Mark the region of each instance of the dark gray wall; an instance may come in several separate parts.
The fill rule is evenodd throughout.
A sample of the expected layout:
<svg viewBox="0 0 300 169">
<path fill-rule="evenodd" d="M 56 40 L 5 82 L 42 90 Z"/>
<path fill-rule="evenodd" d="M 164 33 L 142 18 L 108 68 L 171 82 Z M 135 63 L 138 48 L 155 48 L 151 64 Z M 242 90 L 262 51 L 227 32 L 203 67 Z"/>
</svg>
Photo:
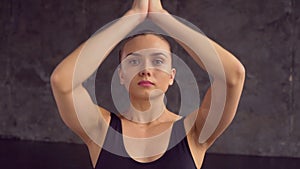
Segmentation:
<svg viewBox="0 0 300 169">
<path fill-rule="evenodd" d="M 207 35 L 235 54 L 245 67 L 247 75 L 244 89 L 237 114 L 232 124 L 209 151 L 221 153 L 258 155 L 300 157 L 300 100 L 300 36 L 299 31 L 300 2 L 296 0 L 190 0 L 182 1 L 174 0 L 170 1 L 163 1 L 167 9 L 173 14 L 181 17 L 195 24 Z M 50 75 L 55 67 L 62 59 L 102 26 L 120 16 L 130 7 L 131 1 L 90 0 L 74 1 L 46 0 L 42 1 L 34 0 L 0 0 L 1 45 L 0 60 L 0 107 L 0 138 L 16 137 L 21 139 L 51 141 L 74 142 L 80 143 L 80 141 L 61 121 L 50 89 L 49 80 Z M 97 97 L 104 107 L 111 108 L 109 92 L 102 92 L 110 85 L 111 65 L 116 65 L 116 58 L 106 60 L 96 77 L 102 77 L 103 81 L 97 81 Z M 202 77 L 203 73 L 196 73 L 196 77 Z M 198 72 L 194 65 L 192 69 Z M 203 85 L 207 87 L 207 83 Z"/>
</svg>

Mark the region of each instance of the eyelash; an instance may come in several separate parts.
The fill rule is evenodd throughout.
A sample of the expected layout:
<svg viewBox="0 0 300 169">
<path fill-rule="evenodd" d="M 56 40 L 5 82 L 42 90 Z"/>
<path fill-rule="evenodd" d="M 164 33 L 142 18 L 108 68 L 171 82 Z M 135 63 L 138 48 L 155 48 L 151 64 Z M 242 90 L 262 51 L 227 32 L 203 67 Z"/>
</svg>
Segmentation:
<svg viewBox="0 0 300 169">
<path fill-rule="evenodd" d="M 156 62 L 161 62 L 157 64 L 163 64 L 164 62 L 164 60 L 160 59 L 156 59 L 153 61 L 155 65 L 156 64 L 158 63 Z"/>
<path fill-rule="evenodd" d="M 140 62 L 139 61 L 138 59 L 131 59 L 133 60 L 129 60 L 128 63 L 131 64 L 136 65 Z M 137 63 L 132 63 L 134 62 L 139 62 Z"/>
<path fill-rule="evenodd" d="M 164 59 L 159 58 L 157 59 L 153 59 L 152 62 L 154 65 L 160 65 L 164 63 Z M 132 65 L 137 65 L 141 62 L 140 61 L 139 59 L 130 59 L 130 61 L 129 59 L 127 63 L 131 64 Z"/>
</svg>

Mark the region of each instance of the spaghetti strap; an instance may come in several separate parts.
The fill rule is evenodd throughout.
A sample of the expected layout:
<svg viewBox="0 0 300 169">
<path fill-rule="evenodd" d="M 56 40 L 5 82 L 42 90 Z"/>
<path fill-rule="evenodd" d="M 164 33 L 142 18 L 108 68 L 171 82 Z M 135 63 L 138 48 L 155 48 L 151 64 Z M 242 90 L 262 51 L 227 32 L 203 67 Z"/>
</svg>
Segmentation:
<svg viewBox="0 0 300 169">
<path fill-rule="evenodd" d="M 123 141 L 122 130 L 121 121 L 119 117 L 115 114 L 111 112 L 110 115 L 111 116 L 110 125 L 108 129 L 104 144 L 104 149 L 110 150 L 113 153 L 117 155 L 122 155 L 126 154 L 126 152 Z"/>
<path fill-rule="evenodd" d="M 170 149 L 176 145 L 183 140 L 186 135 L 185 129 L 184 126 L 184 118 L 186 117 L 182 117 L 182 118 L 174 122 L 172 129 L 171 136 L 169 142 L 168 150 L 169 149 Z"/>
<path fill-rule="evenodd" d="M 110 123 L 110 127 L 112 127 L 112 128 L 120 133 L 122 133 L 122 129 L 121 122 L 120 118 L 114 113 L 112 111 L 110 114 L 111 118 Z"/>
<path fill-rule="evenodd" d="M 110 124 L 104 145 L 104 149 L 100 153 L 95 169 L 130 169 L 134 168 L 143 169 L 160 169 L 164 168 L 181 169 L 197 169 L 193 159 L 187 143 L 186 137 L 182 138 L 185 131 L 183 123 L 183 118 L 175 122 L 174 122 L 171 135 L 169 146 L 174 145 L 168 149 L 162 157 L 154 161 L 144 163 L 138 162 L 133 159 L 127 154 L 123 141 L 122 132 L 121 119 L 115 114 L 111 112 L 111 119 Z M 181 158 L 177 158 L 179 154 Z"/>
</svg>

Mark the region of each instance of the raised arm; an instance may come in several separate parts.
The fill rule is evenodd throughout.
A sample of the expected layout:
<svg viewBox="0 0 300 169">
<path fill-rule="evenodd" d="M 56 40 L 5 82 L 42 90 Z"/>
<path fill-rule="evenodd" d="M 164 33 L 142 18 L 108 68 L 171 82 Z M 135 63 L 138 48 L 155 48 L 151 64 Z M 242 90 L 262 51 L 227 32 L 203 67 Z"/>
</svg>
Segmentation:
<svg viewBox="0 0 300 169">
<path fill-rule="evenodd" d="M 105 29 L 98 33 L 82 44 L 70 54 L 56 67 L 51 76 L 51 86 L 60 115 L 66 125 L 82 138 L 83 141 L 88 144 L 92 141 L 100 145 L 104 139 L 103 135 L 107 129 L 105 121 L 109 118 L 109 112 L 101 107 L 99 107 L 93 103 L 90 96 L 82 84 L 89 77 L 93 74 L 115 46 L 131 31 L 147 17 L 148 4 L 148 0 L 134 0 L 132 8 L 127 12 L 118 20 Z"/>
<path fill-rule="evenodd" d="M 198 64 L 202 68 L 208 72 L 213 79 L 213 81 L 210 87 L 207 91 L 199 109 L 194 112 L 198 114 L 195 123 L 192 127 L 192 129 L 195 133 L 194 135 L 198 142 L 208 148 L 209 148 L 216 139 L 221 135 L 231 122 L 235 115 L 243 88 L 245 76 L 245 70 L 243 66 L 236 57 L 212 40 L 203 35 L 180 22 L 166 11 L 163 7 L 160 0 L 149 0 L 149 16 L 151 20 L 165 31 L 171 36 L 182 46 Z M 222 87 L 225 91 L 221 91 Z"/>
</svg>

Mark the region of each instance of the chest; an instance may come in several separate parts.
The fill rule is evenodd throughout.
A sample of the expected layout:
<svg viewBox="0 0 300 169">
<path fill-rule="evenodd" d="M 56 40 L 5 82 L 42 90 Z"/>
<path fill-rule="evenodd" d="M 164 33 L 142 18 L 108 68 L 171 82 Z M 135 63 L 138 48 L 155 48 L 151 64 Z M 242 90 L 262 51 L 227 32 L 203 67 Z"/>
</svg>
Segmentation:
<svg viewBox="0 0 300 169">
<path fill-rule="evenodd" d="M 122 138 L 120 138 L 124 144 L 120 147 L 124 147 L 128 157 L 119 157 L 112 153 L 108 152 L 104 149 L 100 150 L 98 161 L 101 167 L 110 166 L 116 164 L 118 167 L 123 166 L 127 169 L 126 166 L 130 168 L 144 168 L 155 169 L 155 167 L 162 168 L 173 166 L 172 169 L 181 168 L 179 169 L 190 168 L 199 168 L 201 167 L 205 152 L 205 150 L 194 141 L 192 134 L 190 134 L 186 135 L 185 142 L 181 141 L 181 143 L 177 145 L 176 144 L 177 148 L 173 149 L 168 149 L 168 146 L 172 133 L 173 124 L 171 123 L 160 124 L 159 126 L 154 125 L 145 127 L 144 126 L 128 125 L 123 123 L 122 128 L 119 132 L 122 133 Z M 114 144 L 113 141 L 105 144 L 120 146 L 119 144 Z M 189 167 L 185 166 L 180 166 L 180 164 L 189 164 Z M 96 155 L 94 163 L 97 161 Z M 108 163 L 107 159 L 111 159 L 109 163 Z"/>
<path fill-rule="evenodd" d="M 172 122 L 158 123 L 160 124 L 143 125 L 134 123 L 122 120 L 121 126 L 122 130 L 122 134 L 127 137 L 136 138 L 145 138 L 154 137 L 164 133 L 165 132 L 171 131 L 172 125 L 173 125 Z"/>
<path fill-rule="evenodd" d="M 172 128 L 172 123 L 165 123 L 157 125 L 145 126 L 147 125 L 138 125 L 124 122 L 122 125 L 122 130 L 124 147 L 128 155 L 133 159 L 139 162 L 151 162 L 156 160 L 160 158 L 167 151 L 171 134 Z"/>
</svg>

